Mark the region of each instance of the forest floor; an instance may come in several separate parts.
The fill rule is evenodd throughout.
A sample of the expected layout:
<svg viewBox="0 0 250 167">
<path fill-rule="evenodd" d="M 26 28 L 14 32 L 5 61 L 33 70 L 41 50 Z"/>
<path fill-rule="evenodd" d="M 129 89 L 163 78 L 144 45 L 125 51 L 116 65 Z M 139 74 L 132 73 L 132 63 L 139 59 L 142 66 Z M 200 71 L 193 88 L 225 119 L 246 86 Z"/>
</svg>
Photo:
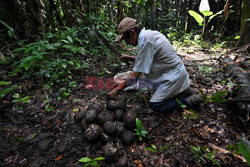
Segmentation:
<svg viewBox="0 0 250 167">
<path fill-rule="evenodd" d="M 93 102 L 100 102 L 105 108 L 107 101 L 107 93 L 111 90 L 89 89 L 85 89 L 87 76 L 96 76 L 92 72 L 84 72 L 77 74 L 79 78 L 76 82 L 77 86 L 73 88 L 70 97 L 57 101 L 59 87 L 65 86 L 61 83 L 48 90 L 44 88 L 37 88 L 36 83 L 40 81 L 30 80 L 13 79 L 13 83 L 19 82 L 25 89 L 31 98 L 31 103 L 23 105 L 23 110 L 18 110 L 17 106 L 12 106 L 10 110 L 0 114 L 0 166 L 16 167 L 19 166 L 30 166 L 34 167 L 45 166 L 84 166 L 78 160 L 83 157 L 95 158 L 102 156 L 102 142 L 91 143 L 84 141 L 84 133 L 81 128 L 80 124 L 75 122 L 74 115 L 79 111 L 85 110 Z M 191 114 L 186 110 L 175 111 L 171 113 L 160 113 L 150 112 L 143 101 L 138 100 L 138 91 L 131 91 L 127 92 L 120 92 L 119 97 L 125 98 L 127 111 L 132 110 L 136 112 L 136 117 L 140 119 L 143 124 L 143 128 L 149 132 L 141 143 L 137 138 L 131 146 L 125 146 L 121 144 L 121 140 L 117 137 L 113 137 L 113 144 L 117 147 L 119 151 L 117 159 L 99 161 L 100 166 L 114 167 L 119 166 L 136 166 L 140 167 L 145 166 L 188 166 L 192 167 L 205 166 L 217 166 L 216 163 L 222 166 L 247 166 L 246 162 L 241 155 L 237 155 L 231 151 L 225 150 L 239 142 L 239 136 L 249 137 L 249 129 L 236 126 L 230 119 L 231 110 L 226 103 L 212 103 L 202 104 L 197 108 L 193 109 L 197 114 L 197 118 L 191 118 L 186 115 Z M 226 78 L 216 59 L 220 56 L 222 49 L 218 49 L 216 52 L 210 53 L 206 50 L 200 51 L 200 49 L 188 47 L 178 47 L 177 52 L 185 64 L 191 80 L 191 86 L 198 91 L 201 89 L 204 93 L 211 94 L 221 90 L 230 89 L 224 82 Z M 104 57 L 92 62 L 89 65 L 91 71 L 100 72 L 105 66 L 109 72 L 100 77 L 104 79 L 111 78 L 118 73 L 129 70 L 129 66 L 118 67 L 114 71 Z M 168 147 L 155 153 L 144 149 L 151 146 L 153 144 L 159 149 L 167 145 Z M 48 103 L 52 111 L 45 111 L 45 107 L 48 107 Z M 215 154 L 209 158 L 209 153 L 215 152 Z"/>
</svg>

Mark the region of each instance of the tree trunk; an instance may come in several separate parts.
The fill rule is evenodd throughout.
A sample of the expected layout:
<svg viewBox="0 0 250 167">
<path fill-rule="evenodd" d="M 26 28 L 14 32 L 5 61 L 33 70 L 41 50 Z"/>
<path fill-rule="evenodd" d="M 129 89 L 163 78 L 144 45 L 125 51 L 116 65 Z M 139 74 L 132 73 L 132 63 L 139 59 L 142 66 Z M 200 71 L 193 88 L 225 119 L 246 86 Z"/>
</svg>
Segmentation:
<svg viewBox="0 0 250 167">
<path fill-rule="evenodd" d="M 28 12 L 29 22 L 31 30 L 31 33 L 45 32 L 45 26 L 43 22 L 43 20 L 41 14 L 41 10 L 42 10 L 40 5 L 42 5 L 35 0 L 28 0 L 26 4 L 26 11 Z"/>
<path fill-rule="evenodd" d="M 188 17 L 187 28 L 187 33 L 190 33 L 191 31 L 191 22 L 192 18 L 188 13 Z M 188 8 L 189 10 L 193 10 L 192 4 L 193 2 L 193 0 L 189 0 Z"/>
<path fill-rule="evenodd" d="M 123 18 L 123 13 L 122 15 L 123 11 L 123 7 L 122 4 L 120 0 L 118 0 L 116 1 L 117 9 L 117 15 L 116 16 L 118 25 Z"/>
<path fill-rule="evenodd" d="M 226 36 L 230 36 L 231 35 L 235 32 L 239 31 L 238 26 L 240 24 L 239 20 L 240 10 L 239 6 L 241 6 L 241 0 L 227 0 L 225 5 L 224 8 L 224 12 L 226 16 L 225 20 L 224 21 L 223 26 L 222 37 Z M 246 0 L 248 1 L 250 0 Z"/>
<path fill-rule="evenodd" d="M 250 42 L 250 9 L 249 11 L 250 5 L 250 1 L 248 0 L 244 0 L 243 3 L 242 12 L 241 29 L 240 34 L 240 38 L 237 45 L 238 47 L 249 44 Z"/>
<path fill-rule="evenodd" d="M 54 30 L 56 27 L 56 25 L 54 23 L 54 17 L 55 17 L 59 25 L 59 26 L 63 26 L 63 24 L 61 20 L 60 13 L 56 5 L 55 5 L 53 0 L 49 0 L 48 3 L 49 1 L 49 8 L 48 15 L 47 19 L 48 17 L 50 21 L 50 24 L 53 28 Z"/>
</svg>

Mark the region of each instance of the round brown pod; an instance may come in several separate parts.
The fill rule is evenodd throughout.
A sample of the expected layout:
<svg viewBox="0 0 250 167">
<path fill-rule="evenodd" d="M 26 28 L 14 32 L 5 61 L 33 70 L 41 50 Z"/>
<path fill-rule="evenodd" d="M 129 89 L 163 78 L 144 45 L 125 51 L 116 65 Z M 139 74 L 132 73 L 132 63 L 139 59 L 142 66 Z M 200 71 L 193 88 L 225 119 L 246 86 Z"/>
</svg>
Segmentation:
<svg viewBox="0 0 250 167">
<path fill-rule="evenodd" d="M 117 129 L 114 122 L 108 121 L 104 123 L 103 129 L 105 133 L 109 135 L 113 135 L 116 134 L 117 130 Z"/>
<path fill-rule="evenodd" d="M 128 129 L 132 129 L 136 127 L 136 116 L 135 112 L 131 111 L 128 111 L 123 118 L 123 120 L 125 127 L 130 128 Z"/>
<path fill-rule="evenodd" d="M 119 137 L 121 137 L 124 132 L 126 129 L 125 130 L 123 122 L 116 121 L 115 124 L 117 130 L 116 135 Z"/>
<path fill-rule="evenodd" d="M 113 121 L 114 120 L 114 116 L 113 112 L 105 110 L 104 110 L 100 112 L 98 116 L 99 124 L 102 125 L 106 122 L 109 121 Z"/>
<path fill-rule="evenodd" d="M 89 110 L 86 112 L 85 119 L 87 124 L 96 123 L 98 119 L 98 115 L 96 111 L 97 110 Z"/>
<path fill-rule="evenodd" d="M 90 124 L 86 130 L 85 131 L 84 135 L 86 140 L 90 142 L 96 141 L 100 136 L 102 131 L 101 127 L 99 125 L 95 124 Z"/>
<path fill-rule="evenodd" d="M 112 141 L 112 138 L 110 136 L 103 132 L 101 135 L 101 140 L 102 144 L 106 144 L 111 141 Z"/>
<path fill-rule="evenodd" d="M 109 99 L 107 103 L 107 109 L 111 111 L 115 111 L 113 110 L 117 109 L 125 110 L 125 99 Z"/>
<path fill-rule="evenodd" d="M 96 110 L 97 114 L 98 113 L 103 109 L 103 106 L 100 104 L 96 103 L 92 103 L 88 108 L 87 110 Z"/>
<path fill-rule="evenodd" d="M 119 109 L 116 109 L 114 112 L 114 116 L 115 120 L 120 121 L 124 120 L 123 119 L 124 114 L 125 114 L 123 110 Z"/>
<path fill-rule="evenodd" d="M 81 111 L 77 113 L 76 113 L 74 117 L 76 123 L 80 123 L 85 116 L 86 112 L 85 111 Z"/>
<path fill-rule="evenodd" d="M 112 143 L 107 143 L 104 147 L 103 145 L 102 151 L 105 158 L 111 160 L 115 160 L 118 156 L 118 149 L 115 147 L 114 146 Z"/>
<path fill-rule="evenodd" d="M 81 127 L 83 131 L 85 131 L 87 127 L 87 125 L 85 119 L 82 119 L 81 123 Z"/>
<path fill-rule="evenodd" d="M 121 137 L 122 141 L 123 144 L 127 146 L 133 145 L 131 144 L 134 142 L 135 138 L 133 132 L 129 131 L 124 131 L 124 132 Z"/>
<path fill-rule="evenodd" d="M 124 123 L 119 121 L 115 121 L 115 125 L 116 127 L 120 126 L 124 127 Z"/>
</svg>

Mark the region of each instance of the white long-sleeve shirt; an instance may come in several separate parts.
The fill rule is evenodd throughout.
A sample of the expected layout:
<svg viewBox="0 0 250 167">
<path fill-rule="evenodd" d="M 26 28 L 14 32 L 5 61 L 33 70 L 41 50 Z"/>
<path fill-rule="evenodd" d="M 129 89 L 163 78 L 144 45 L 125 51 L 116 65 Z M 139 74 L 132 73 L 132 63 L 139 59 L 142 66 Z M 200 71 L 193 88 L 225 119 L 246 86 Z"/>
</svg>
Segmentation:
<svg viewBox="0 0 250 167">
<path fill-rule="evenodd" d="M 159 87 L 155 89 L 151 89 L 151 94 L 153 94 L 152 99 L 151 97 L 150 102 L 160 102 L 176 95 L 183 91 L 190 86 L 190 82 L 189 77 L 185 67 L 181 59 L 177 55 L 175 51 L 172 46 L 164 35 L 157 31 L 147 30 L 143 29 L 140 33 L 138 39 L 138 44 L 137 55 L 134 66 L 133 71 L 138 72 L 144 73 L 147 81 L 152 83 L 159 84 Z"/>
</svg>

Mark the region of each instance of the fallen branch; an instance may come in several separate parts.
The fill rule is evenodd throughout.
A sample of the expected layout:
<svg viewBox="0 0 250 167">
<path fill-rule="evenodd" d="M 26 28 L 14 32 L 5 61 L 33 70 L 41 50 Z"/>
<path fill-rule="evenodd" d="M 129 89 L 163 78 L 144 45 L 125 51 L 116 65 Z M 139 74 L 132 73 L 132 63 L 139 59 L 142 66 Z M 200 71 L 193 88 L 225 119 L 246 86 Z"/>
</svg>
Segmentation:
<svg viewBox="0 0 250 167">
<path fill-rule="evenodd" d="M 218 151 L 218 153 L 229 154 L 230 154 L 236 157 L 237 158 L 241 159 L 243 162 L 247 162 L 246 161 L 243 157 L 229 151 L 215 145 L 211 143 L 209 143 L 209 146 Z"/>
</svg>

